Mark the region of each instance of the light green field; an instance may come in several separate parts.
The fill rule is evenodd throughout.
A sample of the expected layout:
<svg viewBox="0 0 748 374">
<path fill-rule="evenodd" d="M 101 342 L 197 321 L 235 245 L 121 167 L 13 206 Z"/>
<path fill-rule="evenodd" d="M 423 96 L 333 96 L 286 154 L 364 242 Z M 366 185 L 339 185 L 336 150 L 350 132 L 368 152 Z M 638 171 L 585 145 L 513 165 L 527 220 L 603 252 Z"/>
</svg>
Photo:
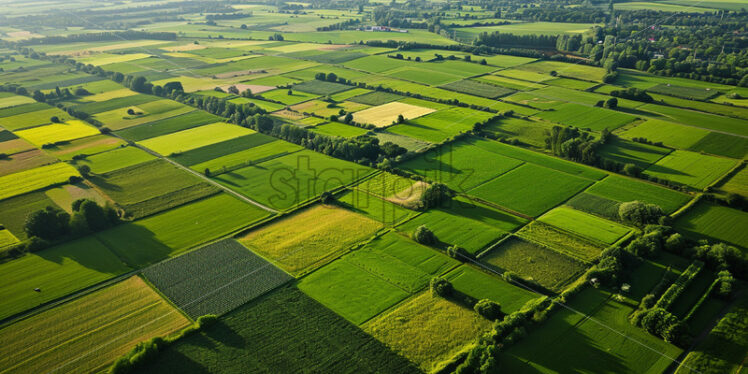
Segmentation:
<svg viewBox="0 0 748 374">
<path fill-rule="evenodd" d="M 33 144 L 39 147 L 45 144 L 64 142 L 98 134 L 101 132 L 94 127 L 89 125 L 82 121 L 78 120 L 71 120 L 64 123 L 58 123 L 17 131 L 16 134 Z"/>
<path fill-rule="evenodd" d="M 731 177 L 725 182 L 720 186 L 720 189 L 725 191 L 739 194 L 744 196 L 748 196 L 748 168 L 744 167 L 735 174 L 735 175 Z"/>
<path fill-rule="evenodd" d="M 15 237 L 9 230 L 5 229 L 1 229 L 0 232 L 0 249 L 1 249 L 19 242 L 18 238 Z"/>
<path fill-rule="evenodd" d="M 556 71 L 559 76 L 579 79 L 589 81 L 601 82 L 603 77 L 606 73 L 605 69 L 598 67 L 554 61 L 539 61 L 519 66 L 516 69 L 538 73 L 550 76 L 550 71 Z M 570 24 L 561 24 L 565 26 Z"/>
<path fill-rule="evenodd" d="M 189 112 L 193 111 L 194 108 L 169 100 L 160 100 L 156 101 L 130 106 L 95 114 L 93 118 L 112 130 L 119 130 L 142 124 L 172 117 Z M 128 109 L 133 109 L 136 114 L 132 115 L 127 113 Z"/>
<path fill-rule="evenodd" d="M 21 114 L 0 118 L 0 126 L 4 127 L 5 129 L 13 131 L 51 123 L 51 118 L 54 116 L 58 117 L 60 121 L 66 121 L 72 119 L 67 113 L 57 108 L 49 108 Z M 34 104 L 26 104 L 29 105 L 36 105 Z"/>
<path fill-rule="evenodd" d="M 699 154 L 694 152 L 676 150 L 645 170 L 648 175 L 688 185 L 698 189 L 704 188 L 725 174 L 736 165 L 737 160 Z"/>
<path fill-rule="evenodd" d="M 35 101 L 31 98 L 26 96 L 16 95 L 11 96 L 4 96 L 0 98 L 0 108 L 7 108 L 25 104 L 34 103 Z"/>
<path fill-rule="evenodd" d="M 549 224 L 593 240 L 607 244 L 611 244 L 630 231 L 630 229 L 617 223 L 600 218 L 586 213 L 563 206 L 553 209 L 537 219 L 540 221 Z"/>
<path fill-rule="evenodd" d="M 667 12 L 688 12 L 690 13 L 699 12 L 703 13 L 717 11 L 714 8 L 689 6 L 662 3 L 648 2 L 627 2 L 625 3 L 619 3 L 614 5 L 614 10 L 651 10 Z M 702 5 L 709 5 L 708 4 L 700 4 Z"/>
<path fill-rule="evenodd" d="M 744 249 L 748 248 L 748 213 L 735 209 L 719 205 L 712 204 L 705 202 L 701 202 L 691 208 L 683 215 L 678 218 L 674 225 L 678 230 L 682 230 L 696 237 L 704 237 L 719 241 L 724 241 L 741 247 Z"/>
<path fill-rule="evenodd" d="M 497 75 L 485 75 L 473 79 L 480 81 L 491 84 L 493 84 L 516 90 L 525 90 L 541 88 L 546 87 L 542 84 L 536 83 L 515 79 L 504 77 Z"/>
<path fill-rule="evenodd" d="M 0 177 L 0 200 L 41 189 L 56 184 L 66 182 L 70 177 L 79 175 L 76 169 L 65 163 L 57 163 L 50 165 L 44 166 Z"/>
<path fill-rule="evenodd" d="M 689 195 L 650 183 L 644 182 L 635 179 L 612 175 L 590 187 L 586 192 L 588 192 L 609 199 L 621 202 L 625 202 L 637 200 L 658 205 L 662 208 L 665 213 L 670 213 L 676 210 L 690 199 Z"/>
<path fill-rule="evenodd" d="M 100 282 L 130 270 L 105 246 L 94 237 L 86 238 L 59 245 L 0 265 L 0 280 L 5 286 L 0 289 L 0 318 L 5 318 L 41 304 L 66 295 L 72 292 Z M 34 292 L 34 288 L 40 288 L 42 292 Z"/>
<path fill-rule="evenodd" d="M 319 97 L 319 95 L 307 93 L 300 91 L 296 90 L 280 89 L 268 91 L 261 94 L 262 97 L 271 100 L 279 102 L 285 105 L 292 105 L 296 104 Z M 290 90 L 292 93 L 290 96 L 288 93 Z"/>
<path fill-rule="evenodd" d="M 531 34 L 540 35 L 580 34 L 589 30 L 596 24 L 580 23 L 567 23 L 545 22 L 528 22 L 526 23 L 514 23 L 506 25 L 494 26 L 488 26 L 465 28 L 460 28 L 456 29 L 458 38 L 463 39 L 471 39 L 470 36 L 474 38 L 479 34 L 485 32 L 490 33 L 496 31 L 521 35 L 527 35 Z"/>
<path fill-rule="evenodd" d="M 165 156 L 183 152 L 228 140 L 255 133 L 255 131 L 239 126 L 222 122 L 205 125 L 181 131 L 167 135 L 152 138 L 139 142 L 143 146 L 153 150 Z"/>
<path fill-rule="evenodd" d="M 102 174 L 149 161 L 156 157 L 134 146 L 128 146 L 97 154 L 75 162 L 88 165 L 93 173 Z"/>
<path fill-rule="evenodd" d="M 276 140 L 263 144 L 255 146 L 245 150 L 236 152 L 223 156 L 215 158 L 190 166 L 194 170 L 201 172 L 207 169 L 216 172 L 220 172 L 223 167 L 231 167 L 242 164 L 246 165 L 259 162 L 263 160 L 288 154 L 302 149 L 303 148 L 295 144 L 280 140 Z"/>
<path fill-rule="evenodd" d="M 352 126 L 337 122 L 330 122 L 324 124 L 313 127 L 313 131 L 323 134 L 339 137 L 351 138 L 364 135 L 369 131 L 358 127 Z"/>
<path fill-rule="evenodd" d="M 644 138 L 653 142 L 661 142 L 665 145 L 681 149 L 687 149 L 709 134 L 708 130 L 688 126 L 684 126 L 668 121 L 650 119 L 645 122 L 638 125 L 621 133 L 621 136 L 629 139 L 634 138 Z"/>
<path fill-rule="evenodd" d="M 76 184 L 67 184 L 62 186 L 49 189 L 44 192 L 55 204 L 70 214 L 73 214 L 72 205 L 73 202 L 79 199 L 88 199 L 94 201 L 100 205 L 104 205 L 111 202 L 95 189 L 83 183 L 78 183 Z"/>
<path fill-rule="evenodd" d="M 75 60 L 90 65 L 99 66 L 109 64 L 127 62 L 144 58 L 150 57 L 150 54 L 142 53 L 113 54 L 108 53 L 100 53 L 78 58 Z"/>
<path fill-rule="evenodd" d="M 510 314 L 518 310 L 528 301 L 539 296 L 538 295 L 519 287 L 514 286 L 495 275 L 490 275 L 486 272 L 478 270 L 468 265 L 462 265 L 445 275 L 444 278 L 450 281 L 455 289 L 472 297 L 478 300 L 485 299 L 491 300 L 500 304 L 502 313 Z"/>
</svg>

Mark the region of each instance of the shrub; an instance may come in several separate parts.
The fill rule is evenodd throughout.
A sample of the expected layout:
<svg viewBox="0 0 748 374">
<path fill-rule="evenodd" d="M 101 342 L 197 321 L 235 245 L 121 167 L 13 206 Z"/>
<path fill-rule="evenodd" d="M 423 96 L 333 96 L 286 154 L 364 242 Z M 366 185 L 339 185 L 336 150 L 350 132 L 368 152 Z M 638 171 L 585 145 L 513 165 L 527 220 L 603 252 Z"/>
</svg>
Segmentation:
<svg viewBox="0 0 748 374">
<path fill-rule="evenodd" d="M 448 248 L 446 252 L 451 257 L 457 259 L 461 261 L 465 261 L 468 259 L 472 258 L 472 255 L 463 248 L 456 246 L 458 245 L 453 245 Z"/>
<path fill-rule="evenodd" d="M 42 239 L 51 240 L 56 239 L 64 235 L 68 232 L 70 218 L 69 214 L 57 208 L 49 206 L 44 209 L 34 212 L 29 215 L 25 223 L 24 230 L 31 237 L 38 237 Z"/>
<path fill-rule="evenodd" d="M 445 184 L 436 182 L 438 183 L 432 183 L 429 187 L 425 189 L 420 199 L 423 205 L 423 209 L 427 209 L 438 206 L 445 202 L 450 200 L 453 196 L 452 192 Z"/>
<path fill-rule="evenodd" d="M 501 309 L 499 304 L 491 300 L 487 299 L 483 299 L 474 304 L 474 310 L 479 314 L 485 318 L 491 320 L 495 320 L 499 318 L 502 314 Z"/>
<path fill-rule="evenodd" d="M 654 204 L 647 204 L 640 201 L 631 201 L 620 204 L 618 214 L 621 221 L 641 227 L 645 226 L 647 224 L 657 224 L 660 216 L 664 214 L 661 208 Z"/>
<path fill-rule="evenodd" d="M 421 225 L 414 231 L 413 238 L 416 242 L 421 244 L 428 245 L 435 245 L 438 241 L 434 233 L 424 225 Z"/>
<path fill-rule="evenodd" d="M 56 116 L 52 116 L 51 118 L 50 116 L 50 121 L 53 123 L 59 123 L 62 121 Z"/>
</svg>

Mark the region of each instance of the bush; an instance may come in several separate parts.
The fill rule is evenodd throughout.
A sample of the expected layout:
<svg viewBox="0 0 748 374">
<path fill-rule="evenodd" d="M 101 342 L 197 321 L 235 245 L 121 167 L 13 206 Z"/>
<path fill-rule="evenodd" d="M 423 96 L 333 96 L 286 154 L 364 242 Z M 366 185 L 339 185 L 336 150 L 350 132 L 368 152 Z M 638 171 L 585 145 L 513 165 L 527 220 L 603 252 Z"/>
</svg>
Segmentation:
<svg viewBox="0 0 748 374">
<path fill-rule="evenodd" d="M 495 320 L 499 318 L 502 314 L 501 309 L 499 304 L 491 300 L 487 299 L 483 299 L 474 304 L 474 310 L 479 314 L 485 318 L 491 320 Z"/>
<path fill-rule="evenodd" d="M 647 204 L 640 201 L 631 201 L 631 202 L 620 203 L 618 214 L 621 221 L 641 227 L 642 227 L 648 224 L 657 224 L 660 216 L 664 215 L 663 211 L 658 205 L 652 204 Z"/>
<path fill-rule="evenodd" d="M 414 232 L 413 237 L 414 241 L 421 244 L 428 245 L 435 245 L 438 241 L 434 233 L 424 225 L 420 225 Z"/>
<path fill-rule="evenodd" d="M 472 255 L 463 248 L 456 246 L 458 245 L 453 245 L 448 248 L 446 252 L 451 257 L 457 259 L 461 261 L 465 261 L 468 259 L 472 258 Z"/>
<path fill-rule="evenodd" d="M 452 295 L 454 290 L 452 284 L 448 281 L 442 278 L 438 277 L 433 277 L 430 282 L 430 288 L 433 296 L 440 296 L 446 298 Z"/>
<path fill-rule="evenodd" d="M 200 317 L 196 320 L 197 326 L 201 329 L 203 329 L 210 326 L 215 324 L 218 320 L 218 316 L 211 314 L 207 314 L 209 315 L 204 315 Z"/>
<path fill-rule="evenodd" d="M 54 240 L 68 233 L 69 227 L 70 215 L 60 209 L 49 206 L 44 209 L 31 213 L 26 220 L 24 228 L 29 237 L 36 237 L 48 240 Z"/>
<path fill-rule="evenodd" d="M 59 123 L 62 121 L 56 116 L 52 116 L 51 118 L 50 116 L 50 121 L 53 123 Z"/>
<path fill-rule="evenodd" d="M 452 192 L 445 184 L 436 182 L 437 183 L 432 183 L 429 187 L 425 189 L 420 199 L 423 205 L 423 209 L 427 209 L 438 206 L 445 202 L 450 200 L 453 196 Z"/>
</svg>

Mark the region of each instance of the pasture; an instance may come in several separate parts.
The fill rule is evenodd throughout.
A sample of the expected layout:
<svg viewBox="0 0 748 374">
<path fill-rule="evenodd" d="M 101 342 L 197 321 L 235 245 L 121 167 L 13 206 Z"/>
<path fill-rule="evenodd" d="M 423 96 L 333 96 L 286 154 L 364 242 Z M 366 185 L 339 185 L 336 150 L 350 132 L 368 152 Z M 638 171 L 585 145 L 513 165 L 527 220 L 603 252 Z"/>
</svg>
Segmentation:
<svg viewBox="0 0 748 374">
<path fill-rule="evenodd" d="M 336 206 L 316 205 L 255 230 L 239 238 L 239 242 L 246 246 L 294 276 L 300 276 L 316 269 L 343 253 L 347 252 L 352 245 L 367 238 L 382 227 L 381 223 Z"/>
<path fill-rule="evenodd" d="M 661 207 L 665 213 L 670 213 L 676 210 L 687 202 L 690 198 L 688 195 L 653 184 L 619 176 L 612 175 L 591 186 L 586 192 L 605 198 L 621 202 L 625 202 L 637 200 L 657 205 Z"/>
<path fill-rule="evenodd" d="M 586 268 L 585 263 L 529 241 L 517 237 L 513 237 L 503 241 L 500 245 L 481 257 L 481 262 L 497 268 L 499 272 L 511 271 L 528 280 L 536 283 L 550 290 L 557 291 L 561 289 L 574 278 L 581 274 Z"/>
<path fill-rule="evenodd" d="M 188 325 L 189 321 L 138 277 L 131 277 L 126 280 L 18 322 L 0 330 L 0 337 L 11 344 L 2 345 L 0 363 L 8 373 L 40 372 L 46 370 L 57 369 L 70 373 L 82 373 L 102 370 L 113 360 L 130 350 L 133 345 L 155 336 L 164 336 Z M 100 349 L 104 343 L 107 349 Z"/>
<path fill-rule="evenodd" d="M 630 122 L 634 121 L 635 117 L 631 115 L 610 110 L 571 103 L 565 103 L 553 107 L 551 111 L 539 112 L 536 116 L 545 120 L 572 126 L 584 129 L 590 129 L 596 131 L 600 131 L 606 128 L 611 131 L 616 129 Z"/>
<path fill-rule="evenodd" d="M 121 139 L 106 135 L 101 134 L 78 139 L 49 147 L 44 149 L 45 152 L 62 160 L 71 161 L 77 156 L 84 155 L 92 155 L 117 148 L 122 146 L 126 143 Z"/>
<path fill-rule="evenodd" d="M 550 211 L 538 218 L 538 221 L 566 230 L 589 239 L 609 245 L 615 243 L 617 240 L 630 231 L 630 229 L 620 224 L 602 219 L 589 214 L 565 207 L 559 207 Z"/>
<path fill-rule="evenodd" d="M 687 149 L 709 134 L 709 131 L 693 127 L 684 126 L 671 122 L 660 120 L 654 120 L 650 119 L 632 128 L 628 129 L 621 133 L 621 136 L 628 139 L 635 138 L 644 138 L 654 142 L 661 142 L 668 146 L 683 149 Z"/>
<path fill-rule="evenodd" d="M 469 309 L 446 299 L 433 296 L 428 292 L 424 292 L 409 299 L 390 312 L 385 313 L 364 325 L 364 330 L 396 352 L 414 362 L 424 371 L 428 371 L 434 368 L 435 364 L 450 358 L 474 340 L 480 334 L 489 330 L 491 326 L 491 322 Z"/>
<path fill-rule="evenodd" d="M 92 236 L 80 239 L 46 249 L 0 265 L 0 278 L 5 286 L 0 291 L 0 318 L 6 318 L 29 309 L 64 296 L 76 291 L 96 284 L 131 270 L 105 245 Z M 42 292 L 35 292 L 34 288 L 39 288 Z"/>
<path fill-rule="evenodd" d="M 695 206 L 691 207 L 688 211 L 677 219 L 674 224 L 677 229 L 687 233 L 697 238 L 703 237 L 718 241 L 724 241 L 742 247 L 743 249 L 748 248 L 748 213 L 739 210 L 705 202 L 700 202 Z"/>
<path fill-rule="evenodd" d="M 293 287 L 284 287 L 254 302 L 246 304 L 223 318 L 215 325 L 202 332 L 192 335 L 162 351 L 152 363 L 140 370 L 144 373 L 187 372 L 198 370 L 208 370 L 214 373 L 233 373 L 239 371 L 264 371 L 269 367 L 285 372 L 315 371 L 377 373 L 381 372 L 414 373 L 419 372 L 408 360 L 392 352 L 385 346 L 360 329 Z M 254 352 L 250 356 L 245 352 Z"/>
<path fill-rule="evenodd" d="M 694 152 L 676 150 L 645 170 L 645 173 L 651 176 L 687 185 L 697 189 L 701 189 L 707 186 L 725 174 L 736 165 L 736 161 L 731 159 L 699 154 Z"/>
<path fill-rule="evenodd" d="M 143 124 L 173 117 L 193 111 L 194 109 L 188 106 L 169 100 L 159 100 L 136 105 L 138 106 L 129 106 L 116 109 L 95 114 L 91 117 L 110 129 L 114 131 L 120 130 Z M 128 110 L 132 110 L 134 114 L 129 114 Z"/>
<path fill-rule="evenodd" d="M 591 181 L 533 164 L 525 164 L 469 191 L 471 195 L 508 208 L 515 211 L 532 216 L 537 216 L 571 197 L 589 185 Z"/>
<path fill-rule="evenodd" d="M 146 268 L 143 274 L 149 282 L 172 302 L 194 319 L 207 314 L 222 315 L 270 291 L 292 279 L 288 274 L 273 266 L 232 239 L 228 239 L 205 246 L 178 257 Z"/>
<path fill-rule="evenodd" d="M 76 164 L 83 164 L 88 165 L 93 173 L 98 174 L 106 174 L 121 169 L 147 162 L 156 158 L 156 157 L 134 146 L 127 146 L 96 154 L 81 160 L 76 160 Z"/>
<path fill-rule="evenodd" d="M 372 219 L 380 223 L 384 226 L 391 226 L 396 224 L 403 220 L 415 215 L 417 212 L 405 208 L 400 205 L 393 203 L 357 189 L 353 189 L 337 197 L 337 202 L 340 206 Z"/>
<path fill-rule="evenodd" d="M 741 136 L 748 136 L 748 130 L 745 125 L 745 119 L 734 118 L 668 106 L 653 104 L 647 104 L 637 108 L 649 112 L 663 119 L 672 121 L 699 128 L 718 131 Z"/>
<path fill-rule="evenodd" d="M 362 110 L 353 114 L 353 120 L 358 123 L 367 124 L 372 124 L 378 127 L 385 127 L 397 122 L 398 116 L 402 115 L 407 121 L 434 112 L 433 109 L 397 102 L 389 103 Z"/>
<path fill-rule="evenodd" d="M 403 124 L 395 125 L 387 130 L 393 133 L 408 136 L 417 139 L 434 143 L 439 143 L 450 137 L 454 136 L 462 132 L 466 132 L 472 130 L 474 124 L 491 118 L 492 114 L 467 108 L 453 107 L 446 109 L 437 111 L 419 118 L 407 121 Z"/>
<path fill-rule="evenodd" d="M 52 122 L 52 117 L 57 117 L 61 121 L 67 121 L 73 119 L 67 113 L 57 108 L 52 108 L 45 104 L 43 105 L 50 109 L 37 109 L 33 111 L 9 116 L 0 117 L 0 126 L 4 127 L 6 130 L 15 131 L 42 125 L 48 124 Z M 29 105 L 36 107 L 36 104 L 28 104 L 19 107 L 9 108 L 12 109 L 23 108 Z"/>
</svg>

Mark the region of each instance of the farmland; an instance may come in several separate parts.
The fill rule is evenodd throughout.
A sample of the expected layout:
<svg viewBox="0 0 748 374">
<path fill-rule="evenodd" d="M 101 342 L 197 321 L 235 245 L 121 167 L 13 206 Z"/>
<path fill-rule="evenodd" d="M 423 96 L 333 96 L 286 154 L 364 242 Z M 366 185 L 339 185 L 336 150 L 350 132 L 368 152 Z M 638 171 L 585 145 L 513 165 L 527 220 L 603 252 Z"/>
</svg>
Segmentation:
<svg viewBox="0 0 748 374">
<path fill-rule="evenodd" d="M 58 368 L 71 373 L 82 373 L 100 370 L 116 357 L 128 351 L 133 344 L 157 336 L 168 334 L 188 325 L 189 321 L 163 299 L 138 277 L 132 277 L 124 281 L 98 291 L 57 308 L 24 320 L 0 331 L 4 341 L 14 343 L 3 345 L 2 364 L 8 373 L 20 373 Z M 82 354 L 92 354 L 93 359 L 82 361 L 73 358 Z M 107 344 L 107 350 L 100 350 L 100 344 Z"/>
<path fill-rule="evenodd" d="M 666 0 L 609 4 L 589 1 L 539 2 L 258 2 L 6 0 L 0 7 L 0 280 L 0 373 L 493 373 L 687 373 L 691 367 L 705 373 L 739 372 L 748 351 L 743 323 L 748 243 L 746 220 L 748 133 L 748 57 L 744 52 L 747 17 L 736 0 Z"/>
</svg>

